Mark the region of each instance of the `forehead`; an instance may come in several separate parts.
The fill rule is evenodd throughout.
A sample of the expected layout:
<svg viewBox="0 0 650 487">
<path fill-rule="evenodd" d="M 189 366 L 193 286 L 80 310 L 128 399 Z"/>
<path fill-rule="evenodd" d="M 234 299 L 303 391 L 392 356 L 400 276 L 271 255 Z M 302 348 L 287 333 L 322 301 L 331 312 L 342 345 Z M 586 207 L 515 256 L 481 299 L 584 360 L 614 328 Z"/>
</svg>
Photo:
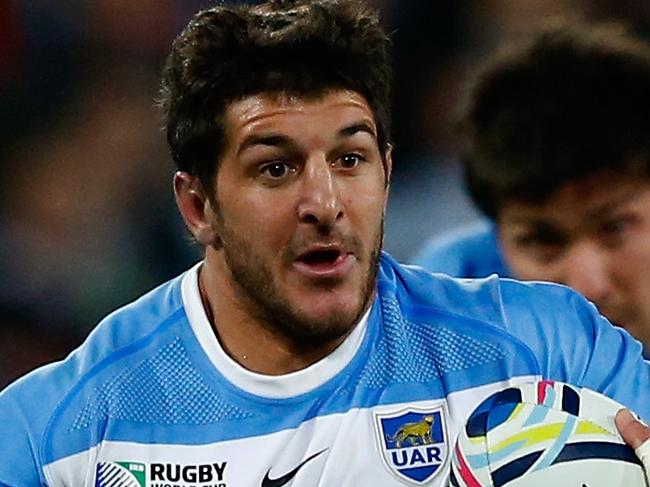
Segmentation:
<svg viewBox="0 0 650 487">
<path fill-rule="evenodd" d="M 650 181 L 644 178 L 640 178 L 629 175 L 616 175 L 608 172 L 596 174 L 576 181 L 567 182 L 562 185 L 545 200 L 541 202 L 532 202 L 517 200 L 504 201 L 500 208 L 499 219 L 504 222 L 514 221 L 521 222 L 544 220 L 568 225 L 574 223 L 587 222 L 606 215 L 610 212 L 630 203 L 650 205 Z"/>
<path fill-rule="evenodd" d="M 252 133 L 268 131 L 279 132 L 291 136 L 299 136 L 310 132 L 324 134 L 330 131 L 335 132 L 350 123 L 364 122 L 370 125 L 376 134 L 373 112 L 364 97 L 356 92 L 345 90 L 335 90 L 316 96 L 307 97 L 281 93 L 263 93 L 249 96 L 231 103 L 227 106 L 224 116 L 225 131 L 228 143 L 236 145 Z"/>
</svg>

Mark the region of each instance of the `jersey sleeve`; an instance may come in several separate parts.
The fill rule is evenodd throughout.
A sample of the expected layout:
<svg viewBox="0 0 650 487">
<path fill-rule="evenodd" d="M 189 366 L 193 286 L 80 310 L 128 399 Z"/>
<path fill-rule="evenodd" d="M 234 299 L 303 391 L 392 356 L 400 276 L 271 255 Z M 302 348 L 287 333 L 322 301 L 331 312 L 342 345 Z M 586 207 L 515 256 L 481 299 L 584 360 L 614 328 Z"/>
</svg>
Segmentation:
<svg viewBox="0 0 650 487">
<path fill-rule="evenodd" d="M 27 402 L 19 400 L 15 390 L 21 389 L 20 384 L 15 384 L 16 387 L 11 387 L 0 395 L 0 486 L 19 487 L 32 487 L 46 485 L 38 459 L 38 452 L 40 444 L 39 436 L 36 432 L 40 426 L 37 420 L 30 418 L 30 412 L 39 409 L 39 398 L 33 398 Z"/>
<path fill-rule="evenodd" d="M 600 314 L 594 305 L 577 293 L 564 286 L 537 283 L 521 284 L 506 280 L 503 285 L 504 319 L 507 328 L 530 348 L 538 361 L 541 373 L 547 379 L 562 381 L 585 387 L 601 392 L 630 408 L 646 420 L 650 419 L 650 363 L 643 358 L 641 344 L 622 328 L 614 326 Z"/>
</svg>

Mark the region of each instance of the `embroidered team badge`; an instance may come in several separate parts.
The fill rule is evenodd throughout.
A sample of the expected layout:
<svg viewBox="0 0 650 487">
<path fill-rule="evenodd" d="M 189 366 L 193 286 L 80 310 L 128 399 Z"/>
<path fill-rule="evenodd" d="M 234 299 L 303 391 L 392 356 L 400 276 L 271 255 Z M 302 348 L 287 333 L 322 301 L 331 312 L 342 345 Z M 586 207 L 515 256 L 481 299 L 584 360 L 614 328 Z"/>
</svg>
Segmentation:
<svg viewBox="0 0 650 487">
<path fill-rule="evenodd" d="M 422 485 L 431 480 L 438 472 L 442 471 L 448 459 L 447 431 L 442 406 L 429 410 L 410 408 L 391 413 L 375 413 L 375 426 L 380 449 L 384 463 L 389 470 L 401 480 L 417 485 Z"/>
<path fill-rule="evenodd" d="M 129 462 L 99 462 L 97 465 L 96 480 L 95 487 L 146 487 L 146 476 L 145 465 L 141 463 Z"/>
</svg>

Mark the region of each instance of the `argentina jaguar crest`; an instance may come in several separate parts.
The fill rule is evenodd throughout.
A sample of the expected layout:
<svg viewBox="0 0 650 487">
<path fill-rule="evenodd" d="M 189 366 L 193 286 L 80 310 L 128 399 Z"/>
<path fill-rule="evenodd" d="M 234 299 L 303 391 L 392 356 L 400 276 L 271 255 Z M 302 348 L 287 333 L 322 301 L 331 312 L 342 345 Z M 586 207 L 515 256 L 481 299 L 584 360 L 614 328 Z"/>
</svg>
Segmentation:
<svg viewBox="0 0 650 487">
<path fill-rule="evenodd" d="M 430 415 L 427 415 L 419 422 L 403 424 L 397 431 L 393 437 L 387 437 L 387 440 L 394 443 L 397 448 L 399 448 L 406 442 L 410 442 L 411 445 L 420 444 L 428 444 L 432 442 L 431 433 L 431 429 L 433 425 L 434 417 Z"/>
<path fill-rule="evenodd" d="M 395 412 L 381 413 L 375 413 L 375 427 L 384 465 L 399 479 L 415 485 L 423 485 L 429 481 L 442 470 L 448 459 L 448 437 L 443 408 L 441 407 L 431 409 L 405 408 Z"/>
</svg>

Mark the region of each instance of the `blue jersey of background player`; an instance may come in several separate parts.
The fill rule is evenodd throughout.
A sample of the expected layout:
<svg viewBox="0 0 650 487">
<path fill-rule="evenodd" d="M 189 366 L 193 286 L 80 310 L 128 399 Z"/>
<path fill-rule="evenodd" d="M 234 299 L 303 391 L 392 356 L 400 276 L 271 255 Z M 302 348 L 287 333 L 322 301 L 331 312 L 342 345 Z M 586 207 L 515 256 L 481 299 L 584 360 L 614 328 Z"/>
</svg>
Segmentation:
<svg viewBox="0 0 650 487">
<path fill-rule="evenodd" d="M 431 270 L 463 277 L 482 277 L 492 273 L 524 279 L 545 280 L 567 284 L 591 299 L 611 321 L 627 329 L 648 347 L 650 340 L 650 143 L 647 135 L 650 129 L 650 47 L 616 27 L 598 25 L 590 27 L 563 27 L 544 32 L 529 43 L 495 57 L 484 66 L 471 92 L 466 121 L 471 141 L 464 162 L 469 191 L 474 200 L 490 221 L 431 241 L 415 256 L 415 262 Z"/>
<path fill-rule="evenodd" d="M 464 227 L 430 238 L 412 259 L 414 263 L 434 272 L 444 273 L 455 277 L 478 278 L 486 277 L 493 274 L 497 274 L 501 277 L 513 277 L 512 272 L 505 261 L 499 242 L 495 224 L 487 220 L 481 220 Z"/>
<path fill-rule="evenodd" d="M 164 75 L 162 99 L 172 153 L 180 169 L 173 178 L 176 201 L 189 230 L 206 251 L 202 263 L 103 319 L 84 344 L 63 361 L 34 371 L 7 388 L 0 396 L 0 484 L 12 486 L 275 486 L 444 485 L 449 475 L 449 451 L 469 412 L 490 393 L 507 385 L 545 377 L 601 390 L 650 419 L 650 365 L 641 358 L 640 347 L 625 331 L 612 327 L 586 300 L 565 287 L 503 280 L 462 281 L 403 266 L 381 253 L 382 225 L 392 161 L 388 131 L 389 43 L 375 16 L 357 1 L 298 0 L 237 7 L 218 6 L 199 13 L 175 41 Z M 650 430 L 628 418 L 624 426 L 632 445 L 644 441 Z"/>
</svg>

